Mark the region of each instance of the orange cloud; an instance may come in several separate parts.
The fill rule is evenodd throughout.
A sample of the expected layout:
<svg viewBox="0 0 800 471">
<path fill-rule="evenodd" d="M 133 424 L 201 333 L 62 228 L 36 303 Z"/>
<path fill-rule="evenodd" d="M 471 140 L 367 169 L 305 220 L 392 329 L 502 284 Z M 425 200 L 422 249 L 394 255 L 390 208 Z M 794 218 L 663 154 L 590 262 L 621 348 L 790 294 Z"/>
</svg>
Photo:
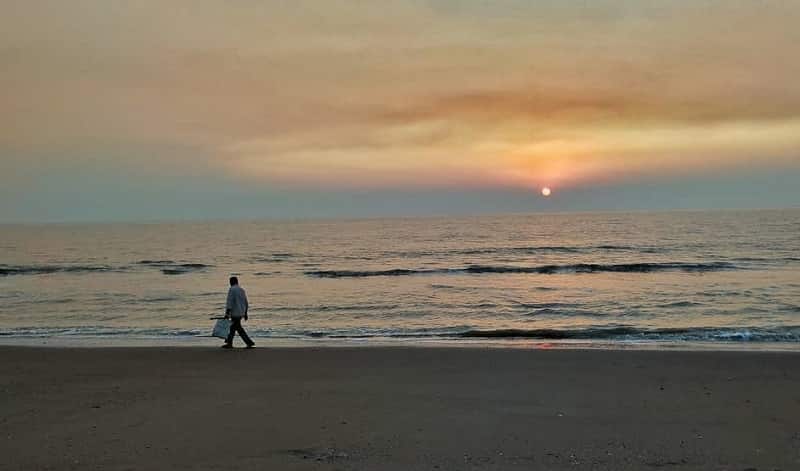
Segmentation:
<svg viewBox="0 0 800 471">
<path fill-rule="evenodd" d="M 110 166 L 149 169 L 154 160 L 170 168 L 228 174 L 267 185 L 353 187 L 578 185 L 586 182 L 688 172 L 713 172 L 750 165 L 798 165 L 800 104 L 798 4 L 787 2 L 631 2 L 615 0 L 592 2 L 396 2 L 374 6 L 355 1 L 317 2 L 220 3 L 211 1 L 110 3 L 99 0 L 81 0 L 76 4 L 22 2 L 0 19 L 0 168 L 2 175 L 34 173 L 47 166 L 69 166 L 75 155 L 102 155 Z M 44 164 L 36 155 L 52 155 Z"/>
</svg>

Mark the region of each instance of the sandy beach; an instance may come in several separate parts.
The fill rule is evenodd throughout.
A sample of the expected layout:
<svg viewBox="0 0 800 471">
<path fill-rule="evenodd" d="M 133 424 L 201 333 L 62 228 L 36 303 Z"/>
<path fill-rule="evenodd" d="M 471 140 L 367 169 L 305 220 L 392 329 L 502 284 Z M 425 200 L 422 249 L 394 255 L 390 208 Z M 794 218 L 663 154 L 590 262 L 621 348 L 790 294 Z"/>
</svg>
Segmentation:
<svg viewBox="0 0 800 471">
<path fill-rule="evenodd" d="M 648 469 L 691 470 L 800 470 L 800 355 L 791 353 L 527 350 L 466 348 L 290 348 L 223 351 L 215 348 L 46 348 L 4 347 L 0 349 L 0 417 L 2 470 L 69 469 L 93 470 L 154 469 L 428 470 L 511 469 L 627 470 Z"/>
</svg>

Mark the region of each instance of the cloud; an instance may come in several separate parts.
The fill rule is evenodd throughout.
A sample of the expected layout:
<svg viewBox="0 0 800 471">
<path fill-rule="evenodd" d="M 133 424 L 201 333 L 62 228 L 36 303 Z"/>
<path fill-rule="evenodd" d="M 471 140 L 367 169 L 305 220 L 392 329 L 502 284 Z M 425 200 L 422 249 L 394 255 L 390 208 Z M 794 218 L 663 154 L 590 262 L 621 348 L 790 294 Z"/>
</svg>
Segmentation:
<svg viewBox="0 0 800 471">
<path fill-rule="evenodd" d="M 563 185 L 689 172 L 722 172 L 728 167 L 795 165 L 800 154 L 796 125 L 800 115 L 800 59 L 797 54 L 799 5 L 788 2 L 699 1 L 637 2 L 624 0 L 523 2 L 409 1 L 374 4 L 353 1 L 315 2 L 116 2 L 83 0 L 74 2 L 16 2 L 0 20 L 0 165 L 4 182 L 23 174 L 28 178 L 81 165 L 90 156 L 109 170 L 139 169 L 132 179 L 163 171 L 232 176 L 243 182 L 303 188 L 323 186 L 357 188 L 522 186 L 554 181 Z"/>
</svg>

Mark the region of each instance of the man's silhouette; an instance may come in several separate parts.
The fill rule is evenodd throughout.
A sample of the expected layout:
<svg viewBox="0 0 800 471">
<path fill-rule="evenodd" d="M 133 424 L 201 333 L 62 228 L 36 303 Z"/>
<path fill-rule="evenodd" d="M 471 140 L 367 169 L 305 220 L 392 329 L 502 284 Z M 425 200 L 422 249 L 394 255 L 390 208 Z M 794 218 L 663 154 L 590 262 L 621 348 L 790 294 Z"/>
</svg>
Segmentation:
<svg viewBox="0 0 800 471">
<path fill-rule="evenodd" d="M 247 344 L 247 348 L 254 348 L 254 343 L 241 325 L 242 319 L 248 320 L 248 300 L 244 289 L 239 284 L 237 277 L 233 276 L 229 278 L 230 286 L 227 297 L 225 317 L 229 317 L 232 322 L 228 336 L 222 348 L 233 348 L 232 344 L 235 333 L 238 332 L 243 341 Z"/>
</svg>

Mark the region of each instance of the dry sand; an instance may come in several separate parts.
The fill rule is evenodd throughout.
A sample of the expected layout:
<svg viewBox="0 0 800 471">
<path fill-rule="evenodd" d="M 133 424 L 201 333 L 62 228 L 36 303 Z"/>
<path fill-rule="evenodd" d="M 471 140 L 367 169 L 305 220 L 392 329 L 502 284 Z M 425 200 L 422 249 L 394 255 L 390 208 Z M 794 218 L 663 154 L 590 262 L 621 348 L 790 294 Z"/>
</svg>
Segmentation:
<svg viewBox="0 0 800 471">
<path fill-rule="evenodd" d="M 0 469 L 92 469 L 413 470 L 530 469 L 555 470 L 800 470 L 800 354 L 784 353 L 527 350 L 463 348 L 302 348 L 223 351 L 215 348 L 112 348 L 81 349 L 0 347 Z"/>
</svg>

